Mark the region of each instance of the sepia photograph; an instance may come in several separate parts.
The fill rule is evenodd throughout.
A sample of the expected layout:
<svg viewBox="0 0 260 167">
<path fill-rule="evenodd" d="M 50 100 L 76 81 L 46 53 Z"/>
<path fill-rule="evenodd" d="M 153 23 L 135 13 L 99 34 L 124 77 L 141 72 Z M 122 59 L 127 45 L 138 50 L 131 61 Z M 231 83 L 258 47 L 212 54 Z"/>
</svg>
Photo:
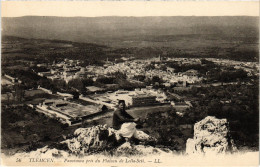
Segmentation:
<svg viewBox="0 0 260 167">
<path fill-rule="evenodd" d="M 110 167 L 131 166 L 150 167 L 173 166 L 259 166 L 259 1 L 88 1 L 1 1 L 1 166 L 106 166 Z"/>
</svg>

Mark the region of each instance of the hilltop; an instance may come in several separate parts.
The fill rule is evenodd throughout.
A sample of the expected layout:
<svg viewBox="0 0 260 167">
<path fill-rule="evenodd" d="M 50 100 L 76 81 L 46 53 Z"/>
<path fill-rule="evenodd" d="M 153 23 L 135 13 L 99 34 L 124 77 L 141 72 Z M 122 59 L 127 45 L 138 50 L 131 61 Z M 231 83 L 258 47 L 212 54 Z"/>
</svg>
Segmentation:
<svg viewBox="0 0 260 167">
<path fill-rule="evenodd" d="M 54 40 L 57 42 L 71 41 L 72 42 L 96 44 L 116 49 L 112 54 L 127 54 L 134 55 L 138 57 L 143 57 L 158 56 L 158 54 L 164 53 L 168 56 L 173 57 L 211 57 L 257 61 L 259 52 L 258 46 L 259 22 L 258 17 L 237 16 L 219 17 L 197 17 L 193 16 L 157 17 L 56 17 L 34 16 L 26 16 L 24 17 L 2 18 L 2 36 L 13 36 L 31 39 L 43 39 Z"/>
<path fill-rule="evenodd" d="M 167 41 L 177 40 L 181 37 L 186 35 L 191 36 L 197 35 L 197 37 L 205 35 L 215 36 L 218 35 L 222 37 L 256 37 L 258 33 L 258 26 L 259 22 L 258 17 L 234 16 L 236 17 L 200 17 L 190 16 L 160 17 L 57 17 L 35 16 L 23 16 L 25 17 L 2 18 L 2 22 L 3 34 L 28 38 L 36 38 L 51 39 L 68 40 L 76 42 L 92 42 L 100 43 L 102 42 L 107 43 L 112 42 L 112 45 L 117 43 L 119 41 L 146 41 L 163 42 L 165 37 L 170 38 Z"/>
</svg>

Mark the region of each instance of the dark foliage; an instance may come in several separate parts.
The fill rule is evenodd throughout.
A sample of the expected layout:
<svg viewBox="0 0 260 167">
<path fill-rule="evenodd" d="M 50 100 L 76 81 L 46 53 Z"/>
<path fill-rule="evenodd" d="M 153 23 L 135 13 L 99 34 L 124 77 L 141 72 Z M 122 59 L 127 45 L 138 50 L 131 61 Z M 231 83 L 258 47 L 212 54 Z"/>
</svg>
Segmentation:
<svg viewBox="0 0 260 167">
<path fill-rule="evenodd" d="M 4 149 L 17 149 L 17 150 L 26 148 L 26 151 L 30 151 L 42 147 L 48 143 L 57 142 L 63 140 L 62 134 L 66 134 L 62 125 L 58 120 L 53 119 L 46 116 L 28 107 L 24 106 L 17 107 L 3 106 L 1 114 L 1 131 L 2 135 L 1 140 L 1 148 Z"/>
</svg>

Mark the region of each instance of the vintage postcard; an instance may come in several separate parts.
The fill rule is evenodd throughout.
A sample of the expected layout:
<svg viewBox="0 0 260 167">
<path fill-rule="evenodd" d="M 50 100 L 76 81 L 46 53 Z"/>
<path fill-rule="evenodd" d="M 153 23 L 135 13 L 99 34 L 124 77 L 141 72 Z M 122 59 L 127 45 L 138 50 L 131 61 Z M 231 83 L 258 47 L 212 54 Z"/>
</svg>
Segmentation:
<svg viewBox="0 0 260 167">
<path fill-rule="evenodd" d="M 173 166 L 258 166 L 259 154 L 259 1 L 251 1 L 122 1 L 2 1 L 1 6 L 1 166 L 107 166 L 111 167 L 130 166 L 150 167 Z"/>
</svg>

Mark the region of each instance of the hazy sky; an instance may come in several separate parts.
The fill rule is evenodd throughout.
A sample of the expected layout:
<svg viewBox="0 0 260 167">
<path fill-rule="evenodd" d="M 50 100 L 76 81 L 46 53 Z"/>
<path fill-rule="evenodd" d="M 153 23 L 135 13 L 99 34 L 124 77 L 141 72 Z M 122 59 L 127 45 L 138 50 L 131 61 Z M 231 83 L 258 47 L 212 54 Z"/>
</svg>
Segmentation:
<svg viewBox="0 0 260 167">
<path fill-rule="evenodd" d="M 45 16 L 66 16 L 70 17 L 77 16 L 93 17 L 98 16 L 193 16 L 235 16 L 240 15 L 255 16 L 259 16 L 259 1 L 234 1 L 228 2 L 224 1 L 220 2 L 208 2 L 204 1 L 196 2 L 171 2 L 173 1 L 163 2 L 153 1 L 148 2 L 138 1 L 132 2 L 98 1 L 87 2 L 79 1 L 61 1 L 57 2 L 53 1 L 10 1 L 2 2 L 2 8 L 1 12 L 3 17 L 14 17 L 30 15 Z"/>
</svg>

